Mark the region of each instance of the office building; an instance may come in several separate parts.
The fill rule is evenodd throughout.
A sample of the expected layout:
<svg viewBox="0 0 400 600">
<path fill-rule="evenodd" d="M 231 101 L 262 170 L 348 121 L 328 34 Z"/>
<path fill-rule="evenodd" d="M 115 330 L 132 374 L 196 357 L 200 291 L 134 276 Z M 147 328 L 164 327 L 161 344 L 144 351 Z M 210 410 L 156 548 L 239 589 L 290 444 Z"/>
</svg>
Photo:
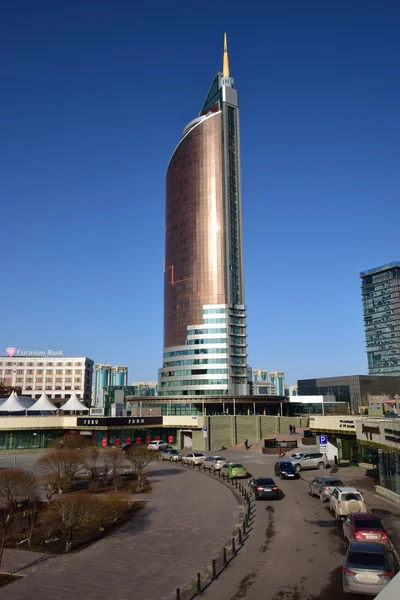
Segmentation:
<svg viewBox="0 0 400 600">
<path fill-rule="evenodd" d="M 159 371 L 159 396 L 191 395 L 247 395 L 246 309 L 244 295 L 242 244 L 240 161 L 238 96 L 230 73 L 227 47 L 225 38 L 223 60 L 223 72 L 215 75 L 199 115 L 187 125 L 169 163 L 166 178 L 165 262 L 164 271 L 164 345 L 163 366 Z"/>
<path fill-rule="evenodd" d="M 274 384 L 270 382 L 262 380 L 258 380 L 253 382 L 252 387 L 252 394 L 255 395 L 276 395 L 276 389 Z"/>
<path fill-rule="evenodd" d="M 298 381 L 298 394 L 302 396 L 305 395 L 334 395 L 337 402 L 347 402 L 351 410 L 354 414 L 362 413 L 364 409 L 369 407 L 370 402 L 370 398 L 380 395 L 393 397 L 400 393 L 400 377 L 386 376 L 353 375 L 353 376 L 332 377 L 301 380 Z"/>
<path fill-rule="evenodd" d="M 103 393 L 105 388 L 110 385 L 111 377 L 111 364 L 99 364 L 101 363 L 95 365 L 95 384 L 94 407 L 99 408 L 103 407 L 104 403 L 104 398 Z"/>
<path fill-rule="evenodd" d="M 261 382 L 259 381 L 267 382 L 268 380 L 268 371 L 264 369 L 254 369 L 253 372 L 253 382 Z"/>
<path fill-rule="evenodd" d="M 298 396 L 298 388 L 297 384 L 295 384 L 293 385 L 287 386 L 285 389 L 285 396 Z"/>
<path fill-rule="evenodd" d="M 365 333 L 368 364 L 369 375 L 383 375 L 400 376 L 400 262 L 393 262 L 386 265 L 360 273 Z"/>
<path fill-rule="evenodd" d="M 61 406 L 71 395 L 72 391 L 76 392 L 77 396 L 86 403 L 90 402 L 94 361 L 86 357 L 42 356 L 32 356 L 0 356 L 0 385 L 6 388 L 21 390 L 22 395 L 37 399 L 42 395 L 44 390 L 57 406 Z"/>
<path fill-rule="evenodd" d="M 127 386 L 128 380 L 128 368 L 125 366 L 113 366 L 111 369 L 111 381 L 110 386 Z"/>
<path fill-rule="evenodd" d="M 270 379 L 271 383 L 275 386 L 275 394 L 280 396 L 284 396 L 285 394 L 285 381 L 284 372 L 278 371 L 272 371 L 270 374 Z"/>
<path fill-rule="evenodd" d="M 157 392 L 158 386 L 157 382 L 151 381 L 143 381 L 139 382 L 133 382 L 130 387 L 133 388 L 133 395 L 138 396 L 153 396 L 151 397 L 157 396 Z"/>
</svg>

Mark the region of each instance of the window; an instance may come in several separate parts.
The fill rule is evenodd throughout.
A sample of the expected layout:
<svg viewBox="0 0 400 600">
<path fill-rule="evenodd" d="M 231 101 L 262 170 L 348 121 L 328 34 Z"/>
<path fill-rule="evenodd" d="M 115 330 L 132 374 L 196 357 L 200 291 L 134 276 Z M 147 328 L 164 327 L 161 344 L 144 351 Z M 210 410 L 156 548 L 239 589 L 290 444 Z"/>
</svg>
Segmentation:
<svg viewBox="0 0 400 600">
<path fill-rule="evenodd" d="M 45 364 L 47 365 L 45 366 L 51 366 L 52 368 L 53 364 L 54 363 L 50 362 Z"/>
</svg>

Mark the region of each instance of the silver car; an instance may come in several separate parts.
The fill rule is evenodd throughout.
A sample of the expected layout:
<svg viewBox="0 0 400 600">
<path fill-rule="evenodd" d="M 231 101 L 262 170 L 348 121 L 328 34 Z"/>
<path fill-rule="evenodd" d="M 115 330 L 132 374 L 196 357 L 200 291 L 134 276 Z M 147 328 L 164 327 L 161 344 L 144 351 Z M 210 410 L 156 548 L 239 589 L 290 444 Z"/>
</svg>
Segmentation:
<svg viewBox="0 0 400 600">
<path fill-rule="evenodd" d="M 297 472 L 304 469 L 319 469 L 321 470 L 330 465 L 325 454 L 318 452 L 306 452 L 299 459 L 295 458 L 291 458 L 289 459 L 295 467 Z"/>
<path fill-rule="evenodd" d="M 182 453 L 175 449 L 172 449 L 169 454 L 169 458 L 166 460 L 170 460 L 170 462 L 177 462 L 182 461 Z"/>
<path fill-rule="evenodd" d="M 374 596 L 380 592 L 392 580 L 394 573 L 394 566 L 393 555 L 387 547 L 380 543 L 368 542 L 352 542 L 347 552 L 343 569 L 342 574 L 343 589 L 345 593 L 361 594 Z"/>
<path fill-rule="evenodd" d="M 211 456 L 209 457 L 208 457 L 204 460 L 203 465 L 204 470 L 207 470 L 215 472 L 221 470 L 221 469 L 225 464 L 229 462 L 227 459 L 221 456 Z"/>
<path fill-rule="evenodd" d="M 335 478 L 331 476 L 322 476 L 314 478 L 309 484 L 309 495 L 314 497 L 314 495 L 319 497 L 321 502 L 323 503 L 329 500 L 329 498 L 334 488 L 339 486 L 343 486 L 342 482 L 339 478 Z"/>
<path fill-rule="evenodd" d="M 205 454 L 199 453 L 187 453 L 182 459 L 182 463 L 185 464 L 193 464 L 198 465 L 202 463 L 206 458 Z"/>
</svg>

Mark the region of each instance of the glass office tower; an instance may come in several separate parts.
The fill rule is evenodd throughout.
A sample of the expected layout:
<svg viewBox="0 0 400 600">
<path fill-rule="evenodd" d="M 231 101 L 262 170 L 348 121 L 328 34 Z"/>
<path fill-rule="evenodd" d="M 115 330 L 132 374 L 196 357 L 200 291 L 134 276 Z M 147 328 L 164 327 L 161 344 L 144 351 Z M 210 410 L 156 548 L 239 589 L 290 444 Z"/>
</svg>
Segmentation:
<svg viewBox="0 0 400 600">
<path fill-rule="evenodd" d="M 169 163 L 166 178 L 164 313 L 164 348 L 163 367 L 159 372 L 159 395 L 221 395 L 226 394 L 245 395 L 247 391 L 246 309 L 244 301 L 242 246 L 239 117 L 238 98 L 233 79 L 230 75 L 228 55 L 225 36 L 223 73 L 218 73 L 212 83 L 199 116 L 187 125 Z"/>
<path fill-rule="evenodd" d="M 110 386 L 127 386 L 128 382 L 128 368 L 125 366 L 113 366 L 111 369 L 111 381 Z"/>
<path fill-rule="evenodd" d="M 376 375 L 400 376 L 400 262 L 395 262 L 360 273 L 364 320 L 364 324 L 369 374 Z"/>
</svg>

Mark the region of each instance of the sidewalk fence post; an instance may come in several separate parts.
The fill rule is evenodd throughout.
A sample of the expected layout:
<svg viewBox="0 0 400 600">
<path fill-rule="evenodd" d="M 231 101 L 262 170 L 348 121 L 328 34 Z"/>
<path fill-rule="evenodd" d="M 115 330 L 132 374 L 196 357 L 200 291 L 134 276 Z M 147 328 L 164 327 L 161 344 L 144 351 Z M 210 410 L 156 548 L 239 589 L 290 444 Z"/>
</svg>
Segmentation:
<svg viewBox="0 0 400 600">
<path fill-rule="evenodd" d="M 242 545 L 243 541 L 242 543 L 242 531 L 243 530 L 239 529 L 238 536 L 239 545 Z"/>
<path fill-rule="evenodd" d="M 246 533 L 246 523 L 244 519 L 242 526 L 243 531 L 243 535 L 247 534 Z"/>
<path fill-rule="evenodd" d="M 177 588 L 176 591 L 176 600 L 180 600 L 181 596 L 180 595 L 180 588 Z"/>
<path fill-rule="evenodd" d="M 234 557 L 236 554 L 235 538 L 233 536 L 232 539 L 232 553 Z"/>
<path fill-rule="evenodd" d="M 212 564 L 212 578 L 214 581 L 217 577 L 216 568 L 216 561 L 217 560 L 213 559 Z"/>
<path fill-rule="evenodd" d="M 201 583 L 201 574 L 199 573 L 197 573 L 197 592 L 200 596 L 202 594 Z"/>
<path fill-rule="evenodd" d="M 225 568 L 227 565 L 227 551 L 225 546 L 223 549 L 223 564 Z"/>
</svg>

